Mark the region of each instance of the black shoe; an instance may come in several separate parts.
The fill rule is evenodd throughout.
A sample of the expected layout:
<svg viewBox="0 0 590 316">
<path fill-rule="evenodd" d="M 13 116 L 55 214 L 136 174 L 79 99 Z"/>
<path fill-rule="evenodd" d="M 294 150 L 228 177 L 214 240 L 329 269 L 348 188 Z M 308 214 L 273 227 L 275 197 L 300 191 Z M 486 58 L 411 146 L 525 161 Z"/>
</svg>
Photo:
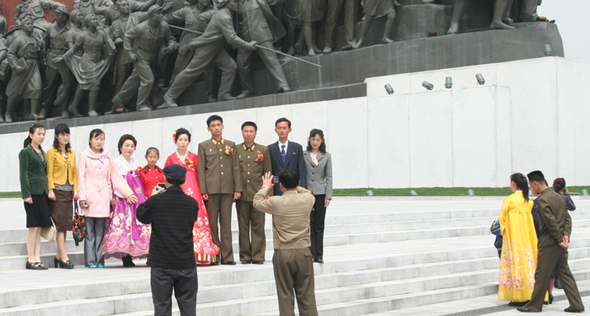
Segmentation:
<svg viewBox="0 0 590 316">
<path fill-rule="evenodd" d="M 223 265 L 236 265 L 236 262 L 234 261 L 230 261 L 223 263 L 224 262 L 220 263 Z"/>
<path fill-rule="evenodd" d="M 516 309 L 520 312 L 536 312 L 529 309 L 526 307 L 520 307 Z"/>
<path fill-rule="evenodd" d="M 54 264 L 56 268 L 73 269 L 74 267 L 74 266 L 69 259 L 65 262 L 60 259 L 54 258 Z"/>
<path fill-rule="evenodd" d="M 577 313 L 581 313 L 585 311 L 582 307 L 582 309 L 574 309 L 570 307 L 569 307 L 565 309 L 564 308 L 564 312 Z"/>
<path fill-rule="evenodd" d="M 210 265 L 213 266 L 219 265 L 219 262 L 211 262 Z"/>
<path fill-rule="evenodd" d="M 42 267 L 41 268 L 40 263 L 36 262 L 28 262 L 27 260 L 26 265 L 26 269 L 35 270 L 46 270 L 46 268 L 44 266 Z"/>
<path fill-rule="evenodd" d="M 243 260 L 242 259 L 241 264 L 250 264 L 253 262 L 250 260 Z"/>
<path fill-rule="evenodd" d="M 316 258 L 315 257 L 314 262 L 322 264 L 324 263 L 323 259 Z"/>
<path fill-rule="evenodd" d="M 553 304 L 552 303 L 554 299 L 554 297 L 551 293 L 549 296 L 549 304 Z"/>
<path fill-rule="evenodd" d="M 124 268 L 125 267 L 134 267 L 135 265 L 132 260 L 131 256 L 126 256 L 122 258 Z"/>
<path fill-rule="evenodd" d="M 523 302 L 518 302 L 512 301 L 508 303 L 509 306 L 520 307 L 521 307 L 527 304 L 528 302 L 529 301 Z"/>
<path fill-rule="evenodd" d="M 264 261 L 260 260 L 256 261 L 254 261 L 251 263 L 260 265 L 264 264 Z"/>
</svg>

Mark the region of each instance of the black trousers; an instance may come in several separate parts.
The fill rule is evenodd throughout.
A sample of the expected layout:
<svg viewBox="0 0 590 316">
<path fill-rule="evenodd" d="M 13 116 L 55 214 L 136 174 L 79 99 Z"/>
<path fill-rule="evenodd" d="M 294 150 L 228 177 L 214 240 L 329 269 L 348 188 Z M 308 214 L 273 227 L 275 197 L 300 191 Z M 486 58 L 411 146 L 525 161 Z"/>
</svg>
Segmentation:
<svg viewBox="0 0 590 316">
<path fill-rule="evenodd" d="M 315 201 L 312 212 L 310 214 L 310 226 L 311 234 L 310 232 L 311 245 L 310 249 L 313 259 L 323 259 L 323 245 L 325 222 L 326 211 L 325 202 L 325 195 L 314 195 Z"/>
<path fill-rule="evenodd" d="M 189 269 L 164 269 L 151 267 L 151 286 L 154 309 L 154 316 L 171 316 L 172 304 L 171 298 L 173 289 L 180 311 L 180 315 L 185 316 L 196 316 L 196 297 L 198 289 L 198 283 L 196 267 Z"/>
</svg>

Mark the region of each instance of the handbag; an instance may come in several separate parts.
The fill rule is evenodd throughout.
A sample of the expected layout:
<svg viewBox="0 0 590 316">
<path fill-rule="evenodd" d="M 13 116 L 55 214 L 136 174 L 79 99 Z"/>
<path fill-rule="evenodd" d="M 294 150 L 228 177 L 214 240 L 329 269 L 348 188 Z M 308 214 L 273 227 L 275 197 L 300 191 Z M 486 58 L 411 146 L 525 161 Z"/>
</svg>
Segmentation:
<svg viewBox="0 0 590 316">
<path fill-rule="evenodd" d="M 50 217 L 51 222 L 51 226 L 49 227 L 45 227 L 41 228 L 41 230 L 40 235 L 48 241 L 55 241 L 57 237 L 57 229 L 55 224 L 52 218 Z"/>
<path fill-rule="evenodd" d="M 73 221 L 72 232 L 74 241 L 76 246 L 78 246 L 80 242 L 84 240 L 86 233 L 86 224 L 85 217 L 79 214 L 79 210 L 77 201 L 74 203 L 75 207 L 75 211 Z"/>
<path fill-rule="evenodd" d="M 497 236 L 502 236 L 501 231 L 499 220 L 495 220 L 492 224 L 490 228 L 491 233 Z"/>
</svg>

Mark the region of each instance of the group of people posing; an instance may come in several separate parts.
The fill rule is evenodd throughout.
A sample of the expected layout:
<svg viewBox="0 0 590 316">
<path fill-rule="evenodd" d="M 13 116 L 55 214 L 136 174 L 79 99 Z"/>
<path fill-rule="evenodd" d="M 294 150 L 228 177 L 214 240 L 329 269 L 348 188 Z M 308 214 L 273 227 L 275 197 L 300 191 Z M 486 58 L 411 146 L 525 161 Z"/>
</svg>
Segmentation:
<svg viewBox="0 0 590 316">
<path fill-rule="evenodd" d="M 0 106 L 0 123 L 6 121 L 43 119 L 52 113 L 54 105 L 60 109 L 62 117 L 103 114 L 97 107 L 100 90 L 113 95 L 103 102 L 112 104 L 109 114 L 120 113 L 131 109 L 141 111 L 178 106 L 176 101 L 184 91 L 202 75 L 207 86 L 207 98 L 209 102 L 222 101 L 254 95 L 251 70 L 255 50 L 274 79 L 279 93 L 291 91 L 275 50 L 284 50 L 292 54 L 304 51 L 311 56 L 320 52 L 328 53 L 332 51 L 336 26 L 343 11 L 345 18 L 346 40 L 354 47 L 361 46 L 374 17 L 384 15 L 388 17 L 382 39 L 386 43 L 392 42 L 388 37 L 395 15 L 394 2 L 387 0 L 363 0 L 365 17 L 359 40 L 355 40 L 356 9 L 359 0 L 299 0 L 286 2 L 269 0 L 190 0 L 186 2 L 178 0 L 83 0 L 77 1 L 71 13 L 62 3 L 46 0 L 23 0 L 16 10 L 15 20 L 17 28 L 7 33 L 0 42 L 0 80 L 6 83 L 6 113 Z M 326 15 L 325 43 L 322 51 L 316 46 L 314 25 Z M 152 96 L 153 86 L 167 90 L 161 103 Z M 238 74 L 241 91 L 235 98 L 229 93 Z M 55 16 L 53 23 L 45 21 L 44 9 L 54 10 Z M 238 50 L 234 61 L 226 49 L 227 43 Z M 214 83 L 215 67 L 221 71 L 220 81 Z M 136 94 L 137 98 L 135 107 L 129 104 Z M 89 106 L 80 106 L 85 98 Z"/>
<path fill-rule="evenodd" d="M 66 232 L 72 229 L 73 199 L 79 202 L 79 213 L 86 218 L 86 235 L 84 249 L 85 267 L 104 267 L 104 258 L 120 258 L 126 267 L 134 266 L 133 259 L 149 257 L 151 226 L 137 219 L 137 208 L 150 197 L 158 185 L 162 187 L 166 181 L 163 170 L 157 166 L 160 154 L 157 148 L 149 147 L 144 155 L 148 165 L 143 166 L 133 157 L 138 141 L 130 134 L 122 135 L 118 142 L 119 157 L 114 158 L 103 148 L 106 134 L 100 129 L 91 130 L 89 137 L 89 145 L 77 158 L 70 145 L 70 130 L 66 124 L 60 122 L 55 128 L 53 146 L 45 153 L 41 147 L 45 139 L 45 127 L 37 123 L 32 125 L 19 155 L 21 192 L 27 217 L 27 269 L 47 269 L 40 260 L 39 253 L 41 228 L 51 226 L 53 221 L 58 231 L 55 267 L 73 269 L 74 265 L 69 259 L 65 249 Z M 186 169 L 186 179 L 181 186 L 183 192 L 198 202 L 198 215 L 193 227 L 193 239 L 195 263 L 236 265 L 232 245 L 231 223 L 232 203 L 236 203 L 239 226 L 239 258 L 242 264 L 264 264 L 266 250 L 265 215 L 253 206 L 254 195 L 262 186 L 262 177 L 266 172 L 277 176 L 283 169 L 291 169 L 298 173 L 301 185 L 314 193 L 315 201 L 310 217 L 311 252 L 316 262 L 323 263 L 323 237 L 325 213 L 332 197 L 332 174 L 331 155 L 327 153 L 323 130 L 313 129 L 310 133 L 306 152 L 299 144 L 288 140 L 292 122 L 285 118 L 278 119 L 274 128 L 280 140 L 267 146 L 255 143 L 257 124 L 248 120 L 241 125 L 244 142 L 238 144 L 223 138 L 223 119 L 216 114 L 207 119 L 207 128 L 212 137 L 198 144 L 198 155 L 188 150 L 192 135 L 187 129 L 179 128 L 171 135 L 178 149 L 167 157 L 164 166 L 179 165 Z M 281 195 L 282 191 L 276 185 L 273 195 Z"/>
<path fill-rule="evenodd" d="M 541 312 L 544 303 L 550 305 L 553 301 L 552 290 L 557 276 L 562 285 L 570 305 L 565 312 L 584 312 L 584 307 L 577 286 L 568 265 L 568 251 L 572 229 L 572 222 L 568 210 L 575 211 L 575 206 L 569 195 L 565 179 L 559 178 L 554 181 L 553 188 L 549 188 L 542 171 L 532 171 L 526 177 L 520 173 L 511 174 L 510 182 L 513 193 L 504 200 L 499 220 L 501 237 L 497 237 L 500 260 L 499 299 L 509 301 L 511 306 L 517 306 L 520 312 Z M 529 196 L 529 182 L 531 194 L 539 196 L 533 202 Z"/>
</svg>

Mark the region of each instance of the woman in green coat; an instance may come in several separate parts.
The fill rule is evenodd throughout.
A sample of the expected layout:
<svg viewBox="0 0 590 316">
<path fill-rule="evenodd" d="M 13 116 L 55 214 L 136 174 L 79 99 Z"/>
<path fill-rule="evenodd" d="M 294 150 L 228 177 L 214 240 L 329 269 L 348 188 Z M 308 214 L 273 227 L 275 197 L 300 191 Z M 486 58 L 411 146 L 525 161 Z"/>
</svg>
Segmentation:
<svg viewBox="0 0 590 316">
<path fill-rule="evenodd" d="M 41 263 L 40 256 L 40 237 L 41 227 L 47 227 L 51 226 L 50 213 L 50 208 L 48 202 L 48 188 L 47 179 L 45 171 L 47 163 L 45 154 L 41 147 L 45 137 L 45 127 L 37 123 L 31 126 L 29 130 L 29 135 L 24 142 L 24 147 L 19 154 L 19 161 L 21 192 L 27 217 L 27 226 L 28 230 L 26 243 L 27 245 L 28 258 L 25 269 L 42 270 L 48 269 Z"/>
</svg>

